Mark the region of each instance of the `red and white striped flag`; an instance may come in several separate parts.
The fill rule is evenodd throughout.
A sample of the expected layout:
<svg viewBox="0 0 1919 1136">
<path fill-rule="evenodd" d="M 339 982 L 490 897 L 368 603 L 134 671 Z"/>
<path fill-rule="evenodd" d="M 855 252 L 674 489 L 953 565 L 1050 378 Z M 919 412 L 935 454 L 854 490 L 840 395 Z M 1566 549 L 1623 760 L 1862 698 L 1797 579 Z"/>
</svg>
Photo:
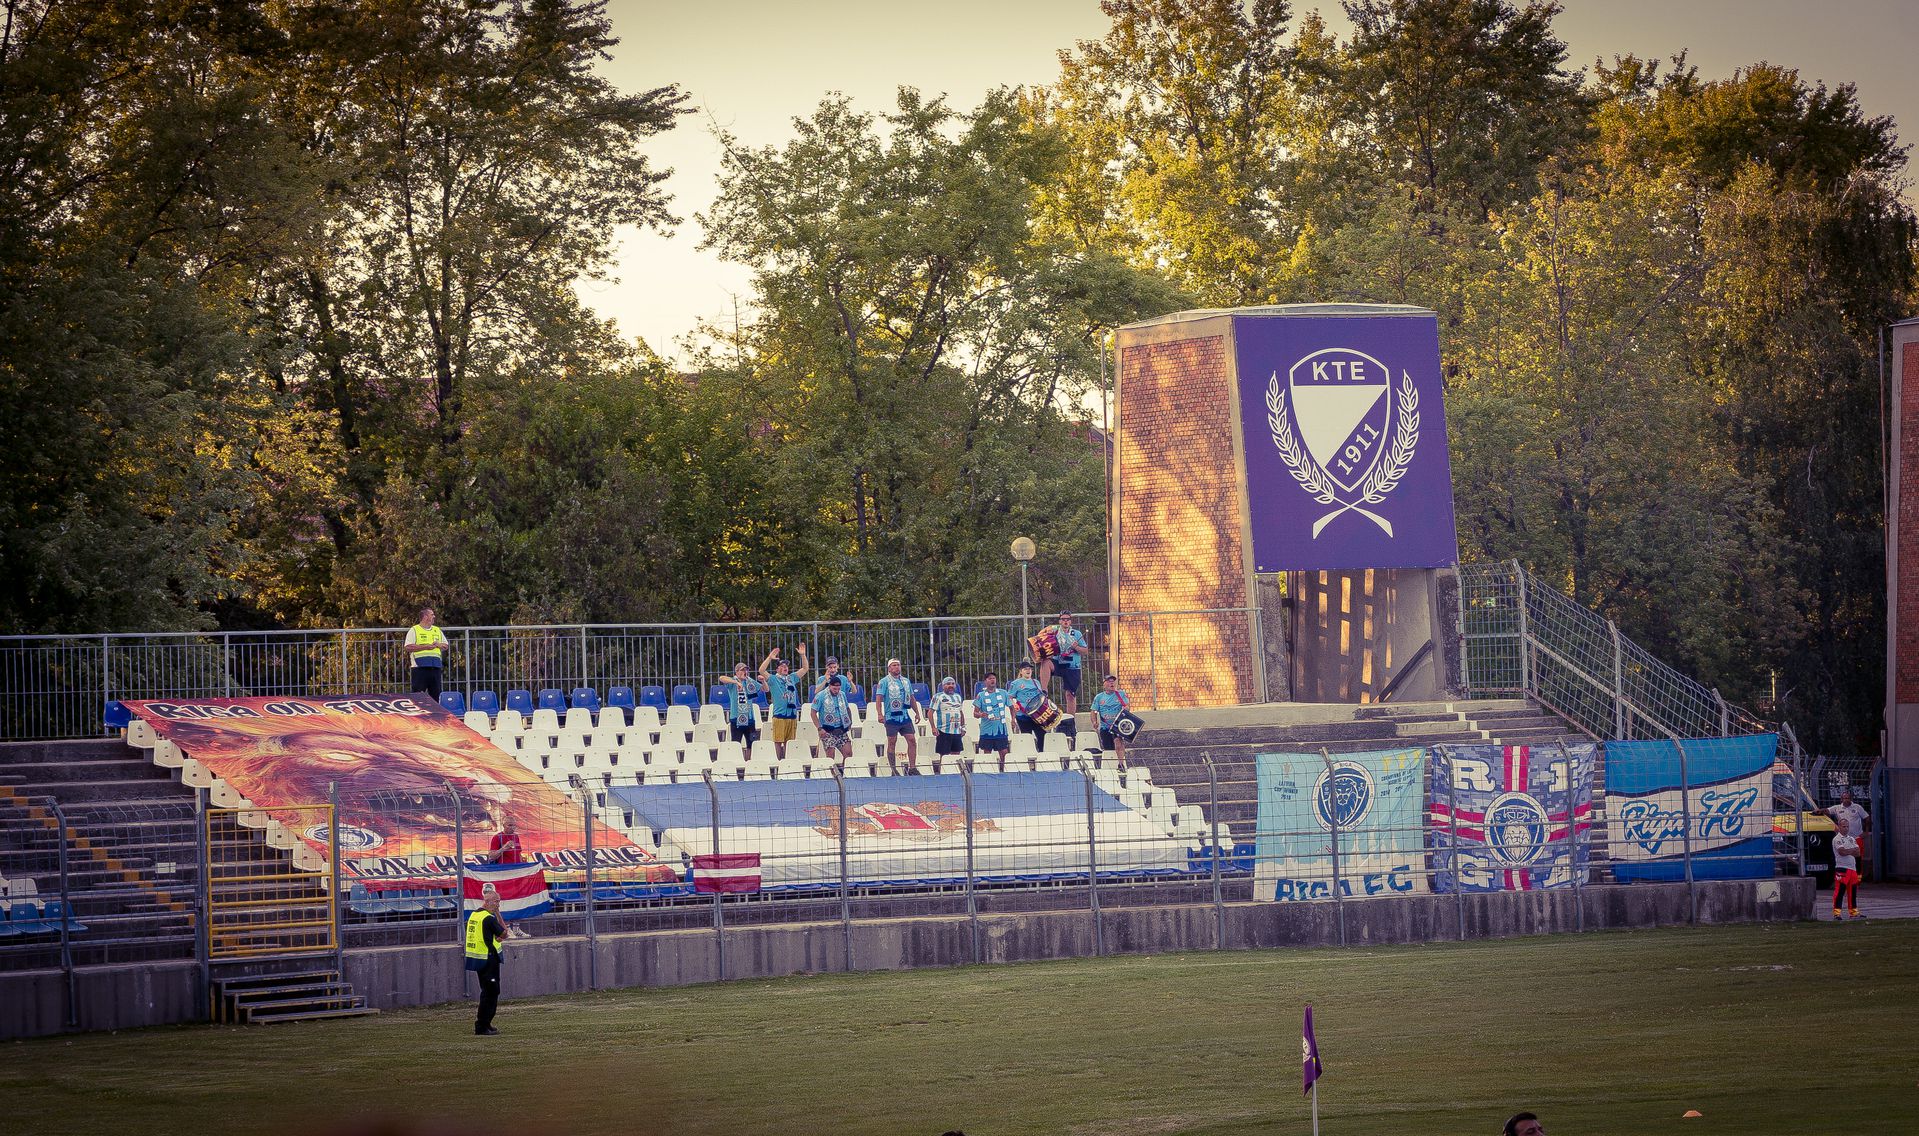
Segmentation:
<svg viewBox="0 0 1919 1136">
<path fill-rule="evenodd" d="M 757 891 L 761 886 L 761 857 L 758 852 L 748 853 L 696 855 L 690 859 L 696 892 L 705 894 L 718 893 L 741 893 Z"/>
<path fill-rule="evenodd" d="M 508 921 L 536 916 L 550 911 L 552 906 L 543 866 L 537 863 L 510 865 L 466 866 L 463 884 L 463 906 L 465 910 L 476 910 L 482 905 L 484 890 L 489 884 L 494 887 L 500 900 L 500 916 Z"/>
</svg>

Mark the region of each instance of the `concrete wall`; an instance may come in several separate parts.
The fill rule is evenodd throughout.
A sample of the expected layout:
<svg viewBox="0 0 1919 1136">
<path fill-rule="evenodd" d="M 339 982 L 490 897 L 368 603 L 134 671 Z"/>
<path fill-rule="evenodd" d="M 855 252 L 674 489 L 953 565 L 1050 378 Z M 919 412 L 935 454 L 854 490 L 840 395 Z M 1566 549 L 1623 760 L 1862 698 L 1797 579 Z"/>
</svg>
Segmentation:
<svg viewBox="0 0 1919 1136">
<path fill-rule="evenodd" d="M 1348 945 L 1372 945 L 1682 924 L 1689 918 L 1686 887 L 1671 884 L 1474 895 L 1399 897 L 1328 902 L 1228 904 L 1185 904 L 1104 911 L 1096 931 L 1089 911 L 1046 912 L 983 916 L 978 923 L 979 962 L 1001 963 L 1121 954 L 1338 945 L 1343 921 Z M 846 938 L 839 922 L 729 927 L 723 961 L 714 932 L 704 930 L 604 936 L 592 945 L 582 936 L 510 941 L 502 982 L 506 998 L 563 994 L 599 987 L 664 986 L 846 970 Z M 198 968 L 185 962 L 95 969 L 80 973 L 81 1029 L 112 1029 L 199 1019 Z M 347 955 L 347 977 L 372 1005 L 383 1008 L 437 1004 L 471 997 L 459 946 L 450 944 L 356 950 Z M 857 922 L 851 929 L 852 969 L 860 971 L 967 965 L 974 960 L 973 929 L 962 915 Z M 1811 917 L 1815 881 L 1798 879 L 1701 882 L 1698 886 L 1700 923 L 1792 921 Z M 0 1038 L 61 1032 L 65 1006 L 63 975 L 46 971 L 0 975 Z"/>
</svg>

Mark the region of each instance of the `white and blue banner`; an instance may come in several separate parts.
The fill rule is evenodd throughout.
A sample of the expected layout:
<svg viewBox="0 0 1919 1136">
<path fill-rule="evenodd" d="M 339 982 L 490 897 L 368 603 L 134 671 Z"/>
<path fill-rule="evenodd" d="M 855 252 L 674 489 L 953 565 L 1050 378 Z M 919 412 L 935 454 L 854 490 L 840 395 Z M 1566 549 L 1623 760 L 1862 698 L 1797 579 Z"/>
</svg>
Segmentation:
<svg viewBox="0 0 1919 1136">
<path fill-rule="evenodd" d="M 1349 897 L 1401 895 L 1427 892 L 1423 811 L 1426 751 L 1417 748 L 1336 755 L 1329 764 L 1316 754 L 1262 754 L 1257 757 L 1258 824 L 1254 898 L 1281 901 L 1327 899 L 1335 896 L 1333 842 L 1337 828 L 1339 894 Z"/>
<path fill-rule="evenodd" d="M 968 822 L 964 778 L 951 775 L 847 779 L 843 812 L 839 790 L 832 780 L 718 781 L 718 848 L 714 847 L 714 799 L 705 783 L 626 786 L 611 789 L 637 829 L 647 829 L 686 856 L 757 852 L 764 888 L 836 885 L 840 878 L 840 832 L 845 832 L 849 879 L 855 884 L 957 882 L 965 876 Z M 1089 824 L 1086 780 L 1076 772 L 974 774 L 971 824 L 976 875 L 989 881 L 1040 880 L 1087 873 Z M 1187 847 L 1162 826 L 1095 786 L 1091 812 L 1100 875 L 1178 873 L 1189 869 Z"/>
<path fill-rule="evenodd" d="M 1485 745 L 1434 747 L 1431 763 L 1430 839 L 1433 889 L 1438 893 L 1509 891 L 1570 887 L 1584 880 L 1590 864 L 1589 834 L 1597 745 L 1588 742 L 1544 747 Z"/>
<path fill-rule="evenodd" d="M 1615 878 L 1624 881 L 1682 881 L 1690 811 L 1690 843 L 1694 879 L 1768 878 L 1773 874 L 1771 772 L 1778 741 L 1776 733 L 1744 736 L 1684 740 L 1683 796 L 1681 752 L 1672 741 L 1609 741 L 1605 744 L 1610 850 Z"/>
</svg>

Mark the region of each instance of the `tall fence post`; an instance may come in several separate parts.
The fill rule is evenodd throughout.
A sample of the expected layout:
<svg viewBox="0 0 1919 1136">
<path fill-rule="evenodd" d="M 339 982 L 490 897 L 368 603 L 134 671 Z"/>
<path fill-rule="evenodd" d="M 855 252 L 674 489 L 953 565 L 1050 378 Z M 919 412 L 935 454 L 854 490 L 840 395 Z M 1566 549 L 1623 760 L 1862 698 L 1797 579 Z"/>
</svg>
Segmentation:
<svg viewBox="0 0 1919 1136">
<path fill-rule="evenodd" d="M 930 687 L 936 692 L 939 688 L 939 667 L 937 661 L 937 642 L 936 625 L 934 620 L 928 619 L 928 633 L 927 680 Z"/>
<path fill-rule="evenodd" d="M 1723 737 L 1731 735 L 1730 708 L 1716 687 L 1712 692 L 1719 714 L 1719 736 Z"/>
<path fill-rule="evenodd" d="M 1436 751 L 1443 752 L 1447 758 L 1447 800 L 1449 819 L 1450 846 L 1449 867 L 1452 877 L 1458 940 L 1466 939 L 1466 919 L 1463 881 L 1459 869 L 1459 857 L 1460 847 L 1458 827 L 1457 778 L 1454 772 L 1455 763 L 1450 746 L 1440 745 L 1434 747 Z"/>
<path fill-rule="evenodd" d="M 721 820 L 719 798 L 711 767 L 701 770 L 701 776 L 709 791 L 711 814 L 711 834 L 710 851 L 715 857 L 721 853 L 720 842 Z M 722 892 L 716 889 L 713 893 L 713 923 L 716 939 L 718 979 L 722 981 L 726 978 L 725 934 Z"/>
<path fill-rule="evenodd" d="M 1790 724 L 1782 721 L 1780 728 L 1782 739 L 1790 742 L 1792 758 L 1790 763 L 1793 773 L 1795 792 L 1794 808 L 1797 814 L 1796 835 L 1796 853 L 1798 874 L 1802 879 L 1806 874 L 1806 828 L 1807 814 L 1804 807 L 1807 797 L 1805 785 L 1804 762 L 1805 755 Z"/>
<path fill-rule="evenodd" d="M 454 907 L 455 940 L 464 946 L 465 927 L 464 886 L 465 872 L 463 838 L 463 800 L 455 786 L 449 781 L 443 782 L 454 804 L 455 872 Z"/>
<path fill-rule="evenodd" d="M 976 848 L 974 827 L 973 758 L 963 757 L 957 762 L 962 777 L 965 831 L 965 899 L 969 928 L 971 962 L 977 964 L 981 961 L 980 927 L 975 886 L 976 860 Z"/>
<path fill-rule="evenodd" d="M 201 1004 L 206 1007 L 208 1020 L 215 1018 L 211 981 L 211 937 L 210 926 L 211 912 L 211 845 L 210 822 L 207 810 L 208 791 L 201 789 L 194 792 L 196 834 L 198 838 L 198 878 L 196 882 L 195 949 L 200 968 L 200 984 Z"/>
<path fill-rule="evenodd" d="M 1094 947 L 1096 957 L 1105 955 L 1102 917 L 1098 885 L 1095 785 L 1088 765 L 1084 758 L 1078 758 L 1077 763 L 1083 779 L 1087 826 L 1089 909 L 1092 922 Z"/>
<path fill-rule="evenodd" d="M 329 847 L 330 897 L 335 969 L 341 980 L 346 981 L 344 961 L 344 925 L 342 916 L 340 847 L 339 838 L 339 800 L 337 782 L 329 782 L 328 790 L 329 810 L 328 841 Z"/>
<path fill-rule="evenodd" d="M 1674 735 L 1672 740 L 1678 755 L 1681 779 L 1682 831 L 1684 871 L 1688 899 L 1689 923 L 1697 924 L 1697 900 L 1693 861 L 1692 838 L 1693 827 L 1688 760 L 1684 744 Z"/>
<path fill-rule="evenodd" d="M 1608 627 L 1612 646 L 1613 671 L 1614 736 L 1622 741 L 1628 738 L 1626 731 L 1626 705 L 1623 686 L 1623 647 L 1620 633 L 1615 621 L 1608 620 Z"/>
<path fill-rule="evenodd" d="M 66 990 L 66 1026 L 73 1027 L 78 1026 L 76 981 L 71 948 L 72 905 L 69 856 L 69 848 L 72 837 L 64 812 L 56 798 L 48 797 L 57 827 L 60 909 L 60 955 Z"/>
<path fill-rule="evenodd" d="M 1255 606 L 1249 609 L 1249 648 L 1255 696 L 1251 701 L 1255 703 L 1269 702 L 1268 677 L 1266 671 L 1266 656 L 1263 632 L 1263 613 L 1257 602 L 1257 591 L 1255 591 Z"/>
<path fill-rule="evenodd" d="M 1584 931 L 1583 906 L 1583 871 L 1579 838 L 1579 810 L 1580 802 L 1574 789 L 1571 775 L 1573 768 L 1569 750 L 1563 740 L 1556 743 L 1560 756 L 1561 775 L 1567 787 L 1567 817 L 1568 831 L 1567 836 L 1575 906 L 1575 930 Z M 1586 789 L 1590 791 L 1589 781 Z"/>
<path fill-rule="evenodd" d="M 585 927 L 588 946 L 588 974 L 590 990 L 598 990 L 597 971 L 597 940 L 595 916 L 594 882 L 595 849 L 593 835 L 594 807 L 591 789 L 582 793 L 582 806 L 584 815 L 585 885 Z"/>
<path fill-rule="evenodd" d="M 1207 770 L 1209 794 L 1208 816 L 1211 830 L 1211 840 L 1208 850 L 1212 896 L 1215 916 L 1216 950 L 1225 950 L 1226 932 L 1220 857 L 1220 835 L 1218 781 L 1216 764 L 1210 756 L 1210 751 L 1202 751 L 1201 759 Z"/>
<path fill-rule="evenodd" d="M 220 681 L 228 699 L 233 697 L 233 632 L 227 631 L 220 634 Z"/>
<path fill-rule="evenodd" d="M 471 648 L 471 629 L 462 629 L 462 644 L 459 655 L 460 669 L 463 676 L 462 693 L 470 709 L 475 685 L 473 659 Z"/>
<path fill-rule="evenodd" d="M 829 767 L 837 788 L 837 827 L 839 870 L 839 887 L 843 948 L 843 970 L 850 973 L 853 969 L 853 950 L 851 930 L 850 886 L 848 839 L 847 797 L 843 762 L 836 761 Z"/>
<path fill-rule="evenodd" d="M 1331 840 L 1332 885 L 1336 906 L 1339 942 L 1342 947 L 1347 944 L 1346 919 L 1343 907 L 1343 893 L 1339 851 L 1338 796 L 1335 768 L 1327 748 L 1322 746 L 1319 751 L 1327 771 L 1326 790 L 1329 797 L 1325 813 L 1328 823 Z M 1316 800 L 1312 805 L 1316 810 L 1321 802 Z"/>
<path fill-rule="evenodd" d="M 1530 649 L 1530 629 L 1526 575 L 1516 557 L 1511 562 L 1517 589 L 1519 625 L 1519 650 L 1520 684 L 1522 693 L 1532 692 Z"/>
<path fill-rule="evenodd" d="M 349 641 L 347 632 L 343 627 L 340 631 L 341 662 L 340 675 L 340 694 L 344 696 L 350 693 L 348 677 L 350 664 L 349 659 Z"/>
</svg>

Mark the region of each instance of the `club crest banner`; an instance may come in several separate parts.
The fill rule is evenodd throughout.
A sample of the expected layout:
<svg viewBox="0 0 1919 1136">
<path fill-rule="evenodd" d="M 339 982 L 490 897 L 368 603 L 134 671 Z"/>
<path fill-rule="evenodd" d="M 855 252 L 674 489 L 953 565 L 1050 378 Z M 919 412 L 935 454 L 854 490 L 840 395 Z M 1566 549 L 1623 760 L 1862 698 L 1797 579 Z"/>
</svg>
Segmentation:
<svg viewBox="0 0 1919 1136">
<path fill-rule="evenodd" d="M 1771 771 L 1779 740 L 1776 734 L 1684 740 L 1683 783 L 1680 749 L 1671 741 L 1606 741 L 1608 824 L 1614 877 L 1622 881 L 1672 881 L 1685 879 L 1684 856 L 1689 832 L 1694 879 L 1769 878 L 1773 873 Z"/>
<path fill-rule="evenodd" d="M 1234 328 L 1255 571 L 1441 567 L 1456 561 L 1457 547 L 1435 313 L 1405 308 L 1372 314 L 1359 307 L 1350 314 L 1250 315 L 1234 317 Z"/>
<path fill-rule="evenodd" d="M 1569 888 L 1589 870 L 1593 775 L 1598 747 L 1589 742 L 1558 747 L 1480 745 L 1435 747 L 1432 751 L 1430 825 L 1434 891 L 1443 893 Z"/>
<path fill-rule="evenodd" d="M 1285 901 L 1334 898 L 1333 833 L 1337 827 L 1340 894 L 1349 897 L 1414 894 L 1427 892 L 1422 811 L 1426 762 L 1425 751 L 1418 748 L 1336 755 L 1329 766 L 1317 754 L 1262 754 L 1257 757 L 1258 822 L 1254 898 Z"/>
<path fill-rule="evenodd" d="M 329 852 L 329 832 L 310 812 L 291 808 L 327 804 L 330 784 L 339 785 L 338 827 L 343 873 L 368 882 L 403 879 L 410 886 L 451 886 L 456 848 L 471 858 L 483 854 L 509 818 L 517 825 L 525 855 L 545 869 L 547 879 L 566 881 L 584 878 L 585 861 L 582 807 L 424 696 L 391 695 L 330 698 L 252 698 L 126 701 L 126 707 L 259 809 L 276 819 L 323 859 Z M 620 833 L 596 822 L 593 844 L 596 877 L 611 879 L 669 882 L 678 875 Z M 447 790 L 449 785 L 459 792 L 458 836 Z"/>
</svg>

